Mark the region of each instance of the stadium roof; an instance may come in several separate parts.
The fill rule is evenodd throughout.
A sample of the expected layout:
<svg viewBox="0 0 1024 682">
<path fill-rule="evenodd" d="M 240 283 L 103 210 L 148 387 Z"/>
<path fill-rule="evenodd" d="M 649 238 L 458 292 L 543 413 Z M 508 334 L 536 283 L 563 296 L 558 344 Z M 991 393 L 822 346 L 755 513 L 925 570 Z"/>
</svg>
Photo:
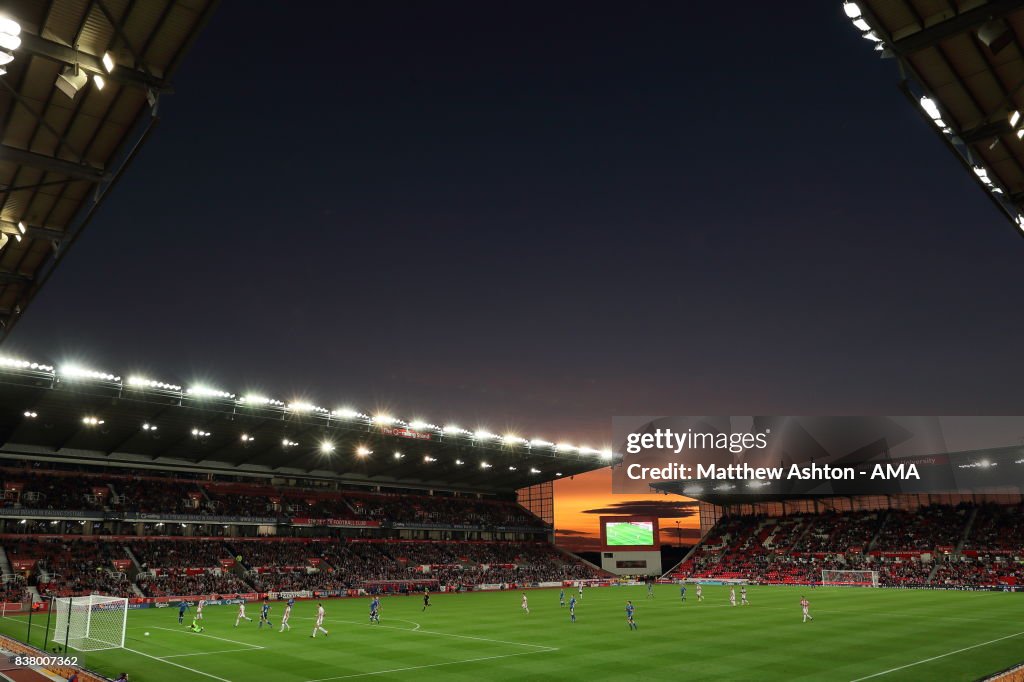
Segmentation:
<svg viewBox="0 0 1024 682">
<path fill-rule="evenodd" d="M 1024 4 L 1017 0 L 860 0 L 844 2 L 845 13 L 879 56 L 896 60 L 901 76 L 900 88 L 936 133 L 1001 211 L 1010 219 L 1020 236 L 1024 237 L 1024 50 L 1020 36 L 1024 33 Z"/>
<path fill-rule="evenodd" d="M 1024 91 L 1024 50 L 1020 36 L 1024 33 L 1024 4 L 1017 0 L 858 0 L 844 3 L 844 8 L 857 30 L 883 58 L 895 58 L 900 71 L 902 91 L 999 210 L 1004 212 L 1024 238 Z"/>
<path fill-rule="evenodd" d="M 0 339 L 6 336 L 94 215 L 155 126 L 160 95 L 171 91 L 170 79 L 216 5 L 216 0 L 10 0 L 0 5 L 0 307 Z"/>
<path fill-rule="evenodd" d="M 55 367 L 0 357 L 0 456 L 30 457 L 108 465 L 152 466 L 238 474 L 320 476 L 360 483 L 446 487 L 482 491 L 508 491 L 608 466 L 613 453 L 582 446 L 463 429 L 453 425 L 440 426 L 381 414 L 371 415 L 344 408 L 331 410 L 307 403 L 288 403 L 262 396 L 236 395 L 206 386 L 182 387 L 148 378 L 119 376 L 74 366 Z"/>
</svg>

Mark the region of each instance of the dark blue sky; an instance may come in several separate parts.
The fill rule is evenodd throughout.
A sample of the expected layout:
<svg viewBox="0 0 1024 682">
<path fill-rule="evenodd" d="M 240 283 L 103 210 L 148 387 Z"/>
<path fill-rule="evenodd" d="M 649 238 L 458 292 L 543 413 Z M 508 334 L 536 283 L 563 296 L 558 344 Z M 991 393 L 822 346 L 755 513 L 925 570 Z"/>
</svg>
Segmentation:
<svg viewBox="0 0 1024 682">
<path fill-rule="evenodd" d="M 898 91 L 896 65 L 877 58 L 844 16 L 840 2 L 744 3 L 491 3 L 419 2 L 263 3 L 226 0 L 174 79 L 178 93 L 163 100 L 159 130 L 12 335 L 4 352 L 57 362 L 69 358 L 105 369 L 187 382 L 199 377 L 234 391 L 256 388 L 286 400 L 302 394 L 329 408 L 346 404 L 403 415 L 598 442 L 609 437 L 612 414 L 1007 413 L 1020 412 L 1024 244 Z"/>
</svg>

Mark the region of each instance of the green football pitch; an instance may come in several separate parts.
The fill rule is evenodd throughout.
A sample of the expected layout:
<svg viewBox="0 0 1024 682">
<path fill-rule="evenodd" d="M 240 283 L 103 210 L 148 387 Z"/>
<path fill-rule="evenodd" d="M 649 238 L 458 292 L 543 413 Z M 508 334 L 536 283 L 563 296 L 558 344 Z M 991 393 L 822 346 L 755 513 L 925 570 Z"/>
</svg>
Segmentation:
<svg viewBox="0 0 1024 682">
<path fill-rule="evenodd" d="M 126 670 L 133 682 L 250 682 L 298 682 L 357 679 L 476 680 L 776 680 L 971 680 L 1024 661 L 1024 596 L 1010 593 L 834 588 L 749 587 L 750 606 L 729 607 L 727 587 L 705 586 L 703 603 L 696 603 L 692 585 L 682 605 L 677 586 L 661 585 L 650 600 L 644 586 L 588 589 L 576 608 L 577 623 L 570 623 L 568 608 L 559 607 L 557 589 L 529 591 L 530 615 L 521 610 L 519 592 L 434 595 L 426 613 L 418 596 L 384 598 L 380 625 L 368 625 L 368 599 L 335 600 L 325 603 L 328 637 L 310 638 L 316 602 L 297 602 L 290 632 L 259 630 L 255 622 L 234 627 L 236 606 L 207 607 L 204 634 L 191 634 L 177 624 L 177 608 L 130 610 L 125 649 L 79 654 L 82 664 L 112 677 Z M 28 629 L 25 617 L 0 619 L 0 630 L 24 640 Z M 638 631 L 628 630 L 624 614 L 625 599 L 635 602 Z M 45 617 L 33 616 L 32 643 L 42 644 Z M 809 597 L 814 622 L 801 623 L 800 594 Z M 283 606 L 276 602 L 271 615 L 277 624 Z M 252 602 L 249 615 L 259 610 Z"/>
<path fill-rule="evenodd" d="M 606 538 L 607 544 L 611 546 L 648 546 L 654 544 L 653 529 L 639 526 L 631 523 L 620 522 L 607 524 Z"/>
</svg>

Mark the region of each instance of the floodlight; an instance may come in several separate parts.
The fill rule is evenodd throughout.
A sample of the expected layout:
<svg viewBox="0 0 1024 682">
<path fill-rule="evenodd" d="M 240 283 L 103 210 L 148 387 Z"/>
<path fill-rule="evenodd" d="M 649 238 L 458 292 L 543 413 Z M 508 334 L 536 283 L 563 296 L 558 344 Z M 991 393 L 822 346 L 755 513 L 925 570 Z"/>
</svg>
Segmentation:
<svg viewBox="0 0 1024 682">
<path fill-rule="evenodd" d="M 531 466 L 530 473 L 532 474 L 536 474 L 540 473 L 540 470 L 535 468 L 532 468 Z"/>
<path fill-rule="evenodd" d="M 852 22 L 854 26 L 863 31 L 867 31 L 871 29 L 870 25 L 862 18 L 857 18 Z"/>
<path fill-rule="evenodd" d="M 105 86 L 105 81 L 103 77 L 98 74 L 93 74 L 93 80 L 94 84 L 98 90 L 102 91 Z"/>
<path fill-rule="evenodd" d="M 328 454 L 333 453 L 335 449 L 334 443 L 329 441 L 323 441 L 320 445 L 320 449 L 322 453 Z"/>
<path fill-rule="evenodd" d="M 373 452 L 365 446 L 359 446 L 356 451 L 356 454 L 361 457 L 369 456 Z"/>
<path fill-rule="evenodd" d="M 32 411 L 28 411 L 24 412 L 24 417 L 29 418 L 35 418 L 38 416 L 36 412 Z"/>
<path fill-rule="evenodd" d="M 403 454 L 399 452 L 395 452 L 394 454 L 394 458 L 397 460 L 404 458 L 404 456 Z"/>
<path fill-rule="evenodd" d="M 113 71 L 115 64 L 114 60 L 110 52 L 105 52 L 103 55 L 101 60 L 105 70 L 109 73 Z"/>
<path fill-rule="evenodd" d="M 855 2 L 851 2 L 847 1 L 849 2 L 844 2 L 844 10 L 848 18 L 855 19 L 861 16 L 862 13 L 860 8 Z"/>
<path fill-rule="evenodd" d="M 490 467 L 493 466 L 486 462 L 481 462 L 481 468 L 485 469 L 492 468 Z"/>
<path fill-rule="evenodd" d="M 1016 128 L 1021 118 L 1021 114 L 1019 110 L 1015 110 L 1009 114 L 1009 123 L 1012 128 Z"/>
<path fill-rule="evenodd" d="M 456 459 L 455 462 L 456 465 L 460 465 L 464 464 L 464 461 L 460 459 Z"/>
<path fill-rule="evenodd" d="M 55 83 L 56 88 L 70 99 L 74 99 L 80 89 L 84 86 L 88 79 L 85 73 L 80 70 L 77 66 L 67 66 L 59 75 Z"/>
</svg>

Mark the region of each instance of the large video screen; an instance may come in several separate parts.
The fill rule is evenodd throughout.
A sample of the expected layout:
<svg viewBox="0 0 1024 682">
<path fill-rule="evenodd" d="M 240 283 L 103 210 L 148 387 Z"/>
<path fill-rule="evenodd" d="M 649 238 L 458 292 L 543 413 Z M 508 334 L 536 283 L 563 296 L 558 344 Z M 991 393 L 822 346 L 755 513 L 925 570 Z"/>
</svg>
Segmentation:
<svg viewBox="0 0 1024 682">
<path fill-rule="evenodd" d="M 654 526 L 651 521 L 618 521 L 614 522 L 607 522 L 605 530 L 606 543 L 609 547 L 624 546 L 651 546 L 655 545 Z"/>
<path fill-rule="evenodd" d="M 602 548 L 606 551 L 647 551 L 656 550 L 660 544 L 659 531 L 659 518 L 652 516 L 628 515 L 619 516 L 600 516 L 600 523 Z"/>
</svg>

